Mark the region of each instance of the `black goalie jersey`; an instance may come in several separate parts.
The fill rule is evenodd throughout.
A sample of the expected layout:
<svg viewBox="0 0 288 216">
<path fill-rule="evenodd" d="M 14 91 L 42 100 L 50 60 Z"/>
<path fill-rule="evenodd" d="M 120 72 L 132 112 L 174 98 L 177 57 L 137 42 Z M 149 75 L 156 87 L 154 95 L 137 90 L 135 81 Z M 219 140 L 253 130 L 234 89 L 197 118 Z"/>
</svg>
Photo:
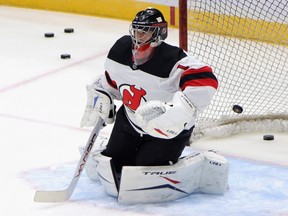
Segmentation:
<svg viewBox="0 0 288 216">
<path fill-rule="evenodd" d="M 138 66 L 133 63 L 132 48 L 132 41 L 130 36 L 123 36 L 114 44 L 109 53 L 105 65 L 105 75 L 101 75 L 101 87 L 108 91 L 117 99 L 123 102 L 127 116 L 131 124 L 140 133 L 144 133 L 138 129 L 135 119 L 135 111 L 141 104 L 151 100 L 159 100 L 165 102 L 170 102 L 175 92 L 182 90 L 194 105 L 198 112 L 202 112 L 209 104 L 218 86 L 218 82 L 210 67 L 194 58 L 178 47 L 172 46 L 164 42 L 157 48 L 152 58 L 144 64 Z M 190 123 L 186 125 L 186 129 L 190 129 L 195 123 L 195 119 L 192 119 Z"/>
</svg>

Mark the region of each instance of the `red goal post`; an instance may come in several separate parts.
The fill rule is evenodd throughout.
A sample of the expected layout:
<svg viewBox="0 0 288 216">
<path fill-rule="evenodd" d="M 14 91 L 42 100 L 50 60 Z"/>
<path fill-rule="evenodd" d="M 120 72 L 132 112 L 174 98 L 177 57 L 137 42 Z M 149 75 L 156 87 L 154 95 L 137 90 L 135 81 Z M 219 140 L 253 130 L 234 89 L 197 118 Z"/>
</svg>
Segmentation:
<svg viewBox="0 0 288 216">
<path fill-rule="evenodd" d="M 206 63 L 212 67 L 219 81 L 219 88 L 211 104 L 204 112 L 199 115 L 194 132 L 196 139 L 204 135 L 217 136 L 222 136 L 244 132 L 260 131 L 265 132 L 288 132 L 288 6 L 288 0 L 240 0 L 236 1 L 226 0 L 179 0 L 179 45 L 200 60 Z M 231 108 L 235 105 L 243 107 L 243 113 L 236 112 Z"/>
<path fill-rule="evenodd" d="M 188 37 L 187 16 L 187 0 L 179 0 L 179 46 L 183 49 L 187 51 L 188 45 Z"/>
</svg>

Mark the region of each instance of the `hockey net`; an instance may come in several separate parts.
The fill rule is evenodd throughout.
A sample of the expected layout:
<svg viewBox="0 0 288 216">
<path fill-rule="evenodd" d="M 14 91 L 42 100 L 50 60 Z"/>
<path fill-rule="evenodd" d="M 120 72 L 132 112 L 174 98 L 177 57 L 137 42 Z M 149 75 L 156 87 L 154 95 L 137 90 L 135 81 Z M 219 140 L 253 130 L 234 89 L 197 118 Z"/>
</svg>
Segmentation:
<svg viewBox="0 0 288 216">
<path fill-rule="evenodd" d="M 264 132 L 288 132 L 288 29 L 288 6 L 287 0 L 242 0 L 238 1 L 226 0 L 187 0 L 187 15 L 187 51 L 212 67 L 219 81 L 219 88 L 210 106 L 198 117 L 193 137 L 196 139 L 204 135 L 215 136 L 223 136 L 245 132 L 259 131 Z M 232 110 L 233 105 L 239 105 L 243 108 L 243 112 L 239 114 Z M 179 9 L 181 14 L 181 6 L 179 0 Z"/>
</svg>

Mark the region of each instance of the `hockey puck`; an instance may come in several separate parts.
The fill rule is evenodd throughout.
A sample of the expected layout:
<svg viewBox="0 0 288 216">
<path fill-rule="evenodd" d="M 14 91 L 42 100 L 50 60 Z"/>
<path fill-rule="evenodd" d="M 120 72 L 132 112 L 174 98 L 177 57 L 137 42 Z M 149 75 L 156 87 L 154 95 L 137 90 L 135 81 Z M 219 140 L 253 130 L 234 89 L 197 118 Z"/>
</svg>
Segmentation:
<svg viewBox="0 0 288 216">
<path fill-rule="evenodd" d="M 61 54 L 61 59 L 70 59 L 71 57 L 71 55 L 69 54 Z"/>
<path fill-rule="evenodd" d="M 233 105 L 232 109 L 234 112 L 239 114 L 243 112 L 243 108 L 239 105 Z"/>
<path fill-rule="evenodd" d="M 74 29 L 72 28 L 65 28 L 64 31 L 66 33 L 73 33 L 74 31 Z"/>
<path fill-rule="evenodd" d="M 47 38 L 49 38 L 54 37 L 54 33 L 46 33 L 43 35 Z"/>
<path fill-rule="evenodd" d="M 274 140 L 274 135 L 264 135 L 263 138 L 263 140 Z"/>
</svg>

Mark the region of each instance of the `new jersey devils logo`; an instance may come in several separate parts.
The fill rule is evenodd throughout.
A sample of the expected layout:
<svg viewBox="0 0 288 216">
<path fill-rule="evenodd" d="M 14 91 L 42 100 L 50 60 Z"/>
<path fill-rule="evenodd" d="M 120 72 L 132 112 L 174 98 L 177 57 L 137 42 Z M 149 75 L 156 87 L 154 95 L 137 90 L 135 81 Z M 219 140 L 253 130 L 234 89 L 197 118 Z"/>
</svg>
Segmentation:
<svg viewBox="0 0 288 216">
<path fill-rule="evenodd" d="M 143 89 L 142 88 L 138 89 L 134 86 L 136 85 L 121 85 L 119 89 L 122 96 L 122 100 L 124 105 L 134 111 L 140 106 L 142 100 L 146 101 L 144 97 L 146 95 L 146 91 Z"/>
</svg>

